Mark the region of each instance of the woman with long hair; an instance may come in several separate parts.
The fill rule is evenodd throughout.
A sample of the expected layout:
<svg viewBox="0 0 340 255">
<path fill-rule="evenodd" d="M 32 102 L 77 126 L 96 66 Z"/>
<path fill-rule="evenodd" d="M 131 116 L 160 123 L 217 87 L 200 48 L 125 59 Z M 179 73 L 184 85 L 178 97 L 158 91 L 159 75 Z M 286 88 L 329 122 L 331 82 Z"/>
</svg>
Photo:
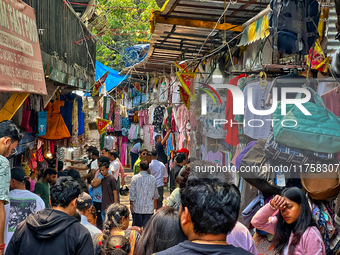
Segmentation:
<svg viewBox="0 0 340 255">
<path fill-rule="evenodd" d="M 312 216 L 312 213 L 307 198 L 303 191 L 298 188 L 294 187 L 283 191 L 281 196 L 277 195 L 267 204 L 257 212 L 251 222 L 254 227 L 272 234 L 274 234 L 273 244 L 275 249 L 278 254 L 289 255 L 295 255 L 299 254 L 310 255 L 326 255 L 325 248 L 322 237 Z M 272 216 L 278 212 L 279 212 L 277 216 Z"/>
<path fill-rule="evenodd" d="M 128 207 L 124 205 L 120 204 L 111 204 L 107 210 L 106 217 L 104 224 L 103 234 L 93 237 L 95 244 L 96 242 L 95 254 L 98 255 L 103 254 L 101 253 L 102 247 L 108 240 L 112 236 L 118 236 L 116 235 L 125 236 L 129 240 L 131 247 L 131 254 L 134 254 L 134 249 L 136 244 L 140 238 L 140 228 L 136 227 L 129 228 L 129 221 L 130 213 Z"/>
<path fill-rule="evenodd" d="M 145 228 L 141 238 L 138 243 L 134 255 L 150 255 L 154 253 L 162 251 L 174 246 L 188 239 L 187 238 L 182 231 L 179 223 L 179 219 L 178 212 L 174 208 L 170 207 L 163 207 L 155 213 L 147 224 Z"/>
<path fill-rule="evenodd" d="M 118 235 L 114 236 L 109 237 L 109 238 L 103 246 L 102 250 L 102 254 L 107 255 L 127 255 L 129 254 L 131 250 L 131 246 L 128 239 L 126 237 Z"/>
</svg>

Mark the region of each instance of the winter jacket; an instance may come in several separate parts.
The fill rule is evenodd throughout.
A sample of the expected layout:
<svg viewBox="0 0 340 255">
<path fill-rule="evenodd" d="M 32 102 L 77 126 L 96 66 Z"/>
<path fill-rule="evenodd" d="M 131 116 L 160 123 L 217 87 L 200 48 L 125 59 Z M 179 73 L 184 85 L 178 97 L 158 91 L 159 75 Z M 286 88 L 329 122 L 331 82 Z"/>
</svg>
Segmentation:
<svg viewBox="0 0 340 255">
<path fill-rule="evenodd" d="M 9 243 L 5 255 L 12 255 L 17 254 L 24 255 L 44 255 L 48 254 L 59 255 L 94 255 L 94 250 L 90 233 L 76 218 L 58 210 L 48 209 L 44 209 L 44 210 L 31 214 L 22 222 L 18 226 L 10 242 Z"/>
<path fill-rule="evenodd" d="M 306 229 L 299 242 L 296 246 L 294 251 L 294 255 L 326 255 L 325 248 L 322 237 L 318 228 L 313 226 Z M 272 216 L 279 210 L 272 209 L 269 203 L 268 203 L 256 213 L 251 222 L 254 227 L 267 232 L 275 235 L 276 231 L 277 223 L 278 219 L 276 216 Z M 289 239 L 288 248 L 291 243 L 294 237 L 292 232 Z"/>
</svg>

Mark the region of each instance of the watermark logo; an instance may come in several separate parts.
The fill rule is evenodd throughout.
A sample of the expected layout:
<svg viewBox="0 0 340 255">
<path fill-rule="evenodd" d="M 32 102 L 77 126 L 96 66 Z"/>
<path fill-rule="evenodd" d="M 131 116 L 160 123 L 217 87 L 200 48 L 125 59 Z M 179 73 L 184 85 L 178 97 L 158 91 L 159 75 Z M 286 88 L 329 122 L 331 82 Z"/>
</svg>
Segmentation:
<svg viewBox="0 0 340 255">
<path fill-rule="evenodd" d="M 303 113 L 305 115 L 311 115 L 311 113 L 302 105 L 311 99 L 311 95 L 310 91 L 304 88 L 281 88 L 281 115 L 287 115 L 287 105 L 292 104 L 299 108 Z M 216 90 L 217 89 L 228 89 L 232 93 L 233 99 L 233 115 L 244 115 L 244 103 L 245 99 L 242 90 L 238 87 L 233 85 L 227 84 L 219 84 L 209 85 L 201 82 L 207 89 L 208 87 L 217 97 L 222 105 L 221 99 Z M 268 115 L 274 113 L 277 107 L 278 99 L 278 93 L 277 88 L 272 88 L 272 99 L 273 101 L 271 109 L 261 110 L 255 109 L 253 102 L 253 87 L 248 87 L 247 103 L 250 111 L 254 114 L 259 116 Z M 216 101 L 213 95 L 206 89 L 201 89 L 207 93 L 201 95 L 201 115 L 207 115 L 207 94 L 212 97 L 216 105 Z M 287 99 L 287 93 L 297 93 L 306 94 L 305 98 Z"/>
</svg>

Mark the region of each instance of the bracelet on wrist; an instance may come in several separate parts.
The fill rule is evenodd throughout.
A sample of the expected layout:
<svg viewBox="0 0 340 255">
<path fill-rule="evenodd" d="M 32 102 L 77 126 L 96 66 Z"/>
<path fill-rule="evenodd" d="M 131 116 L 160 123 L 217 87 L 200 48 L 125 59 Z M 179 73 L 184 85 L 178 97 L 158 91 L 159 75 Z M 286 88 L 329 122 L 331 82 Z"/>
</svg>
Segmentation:
<svg viewBox="0 0 340 255">
<path fill-rule="evenodd" d="M 2 244 L 4 245 L 0 245 L 0 250 L 4 250 L 6 245 L 7 244 Z"/>
</svg>

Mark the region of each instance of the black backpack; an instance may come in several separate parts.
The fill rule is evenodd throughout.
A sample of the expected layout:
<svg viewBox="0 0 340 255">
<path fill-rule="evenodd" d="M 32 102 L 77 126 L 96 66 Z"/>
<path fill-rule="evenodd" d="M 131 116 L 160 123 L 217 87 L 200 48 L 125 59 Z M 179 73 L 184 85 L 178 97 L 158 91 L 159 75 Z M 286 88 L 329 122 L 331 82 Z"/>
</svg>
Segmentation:
<svg viewBox="0 0 340 255">
<path fill-rule="evenodd" d="M 271 13 L 269 19 L 269 25 L 271 28 L 272 43 L 274 51 L 273 54 L 275 62 L 278 51 L 279 52 L 290 54 L 308 55 L 310 49 L 318 37 L 318 26 L 320 14 L 319 8 L 319 4 L 317 0 L 270 0 Z"/>
</svg>

